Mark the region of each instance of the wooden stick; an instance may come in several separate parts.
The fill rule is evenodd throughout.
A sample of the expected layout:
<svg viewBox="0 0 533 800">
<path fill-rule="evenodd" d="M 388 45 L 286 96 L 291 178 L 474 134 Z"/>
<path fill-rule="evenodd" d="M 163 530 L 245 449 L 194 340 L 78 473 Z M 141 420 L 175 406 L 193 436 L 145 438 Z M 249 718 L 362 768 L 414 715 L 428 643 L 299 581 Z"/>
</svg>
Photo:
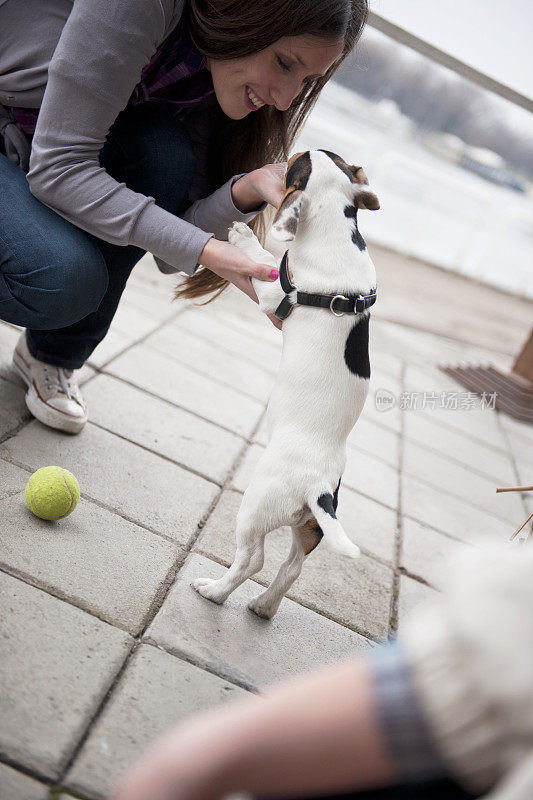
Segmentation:
<svg viewBox="0 0 533 800">
<path fill-rule="evenodd" d="M 532 512 L 522 525 L 514 532 L 510 538 L 511 542 L 515 537 L 525 526 L 533 517 L 533 512 Z"/>
<path fill-rule="evenodd" d="M 508 487 L 498 488 L 496 489 L 496 493 L 515 491 L 521 491 L 519 492 L 528 491 L 533 491 L 533 486 L 519 486 L 517 487 Z"/>
</svg>

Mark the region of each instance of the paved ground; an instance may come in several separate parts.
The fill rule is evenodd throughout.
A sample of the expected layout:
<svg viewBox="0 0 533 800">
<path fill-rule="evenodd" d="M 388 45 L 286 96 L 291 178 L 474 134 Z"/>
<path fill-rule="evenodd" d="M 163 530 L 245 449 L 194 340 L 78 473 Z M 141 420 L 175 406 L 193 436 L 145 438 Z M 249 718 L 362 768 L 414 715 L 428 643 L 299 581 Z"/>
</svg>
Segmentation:
<svg viewBox="0 0 533 800">
<path fill-rule="evenodd" d="M 340 494 L 340 517 L 350 536 L 360 544 L 365 555 L 355 563 L 316 548 L 273 622 L 262 621 L 246 609 L 247 599 L 257 593 L 257 584 L 249 580 L 220 607 L 198 596 L 189 584 L 194 576 L 221 575 L 234 557 L 234 517 L 254 463 L 265 444 L 264 412 L 280 354 L 281 335 L 244 296 L 228 293 L 207 308 L 168 302 L 173 279 L 159 275 L 149 257 L 136 268 L 111 331 L 81 375 L 92 418 L 81 435 L 73 437 L 49 430 L 30 417 L 24 405 L 24 387 L 8 366 L 19 331 L 0 324 L 0 577 L 2 633 L 0 640 L 0 800 L 24 800 L 60 796 L 104 798 L 120 771 L 157 732 L 189 713 L 261 688 L 282 676 L 368 648 L 394 634 L 408 614 L 442 585 L 443 565 L 451 553 L 505 539 L 525 517 L 528 498 L 494 493 L 495 486 L 533 482 L 533 430 L 486 408 L 436 368 L 440 361 L 494 361 L 506 368 L 527 333 L 532 306 L 473 285 L 432 269 L 377 251 L 377 265 L 385 300 L 373 313 L 371 391 L 362 417 L 350 438 L 348 464 Z M 55 523 L 40 522 L 25 507 L 23 491 L 30 472 L 47 464 L 60 464 L 77 474 L 83 495 L 73 516 Z M 268 537 L 266 563 L 256 582 L 266 586 L 289 549 L 289 532 L 281 530 Z M 465 310 L 476 300 L 475 313 L 454 322 L 449 308 L 454 296 Z M 494 312 L 502 303 L 513 323 L 511 340 Z M 444 305 L 450 338 L 428 332 L 445 326 L 439 314 Z"/>
</svg>

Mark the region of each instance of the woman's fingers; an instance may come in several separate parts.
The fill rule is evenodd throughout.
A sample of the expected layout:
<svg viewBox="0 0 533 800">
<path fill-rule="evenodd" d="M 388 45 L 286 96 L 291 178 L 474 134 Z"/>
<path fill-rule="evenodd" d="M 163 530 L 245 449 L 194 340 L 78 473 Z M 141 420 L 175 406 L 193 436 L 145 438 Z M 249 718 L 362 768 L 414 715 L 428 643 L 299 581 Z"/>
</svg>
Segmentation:
<svg viewBox="0 0 533 800">
<path fill-rule="evenodd" d="M 253 277 L 265 281 L 275 281 L 279 276 L 279 271 L 271 266 L 265 265 L 254 265 L 253 270 L 248 273 L 250 277 Z"/>
</svg>

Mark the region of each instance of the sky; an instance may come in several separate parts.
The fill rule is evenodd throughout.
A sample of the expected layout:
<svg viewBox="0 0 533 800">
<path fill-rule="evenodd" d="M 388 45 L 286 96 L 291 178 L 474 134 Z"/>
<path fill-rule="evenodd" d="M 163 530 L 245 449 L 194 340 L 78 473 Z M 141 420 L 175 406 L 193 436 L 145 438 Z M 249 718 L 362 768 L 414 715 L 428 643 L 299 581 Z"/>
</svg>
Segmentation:
<svg viewBox="0 0 533 800">
<path fill-rule="evenodd" d="M 533 49 L 531 45 L 533 30 L 533 2 L 529 0 L 513 0 L 505 3 L 500 0 L 368 0 L 372 10 L 439 48 L 529 97 L 533 97 Z"/>
<path fill-rule="evenodd" d="M 369 0 L 370 9 L 442 50 L 533 99 L 533 48 L 531 44 L 533 28 L 533 0 L 511 0 L 505 3 L 500 0 Z M 500 105 L 503 117 L 523 132 L 533 135 L 533 115 L 508 101 L 495 97 L 495 102 Z"/>
</svg>

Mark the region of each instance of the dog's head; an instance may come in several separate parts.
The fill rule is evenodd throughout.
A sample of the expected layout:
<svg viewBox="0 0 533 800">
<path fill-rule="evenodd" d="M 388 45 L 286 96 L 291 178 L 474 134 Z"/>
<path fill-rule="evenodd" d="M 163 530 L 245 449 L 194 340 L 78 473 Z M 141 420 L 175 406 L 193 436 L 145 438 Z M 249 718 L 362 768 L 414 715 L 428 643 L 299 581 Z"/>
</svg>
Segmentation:
<svg viewBox="0 0 533 800">
<path fill-rule="evenodd" d="M 277 209 L 272 224 L 271 233 L 274 238 L 280 241 L 292 241 L 295 237 L 300 219 L 305 215 L 312 197 L 320 198 L 325 186 L 337 184 L 344 195 L 348 195 L 356 208 L 374 210 L 380 207 L 378 198 L 370 188 L 362 167 L 349 165 L 337 154 L 324 150 L 298 152 L 289 159 L 285 176 L 283 197 Z"/>
</svg>

